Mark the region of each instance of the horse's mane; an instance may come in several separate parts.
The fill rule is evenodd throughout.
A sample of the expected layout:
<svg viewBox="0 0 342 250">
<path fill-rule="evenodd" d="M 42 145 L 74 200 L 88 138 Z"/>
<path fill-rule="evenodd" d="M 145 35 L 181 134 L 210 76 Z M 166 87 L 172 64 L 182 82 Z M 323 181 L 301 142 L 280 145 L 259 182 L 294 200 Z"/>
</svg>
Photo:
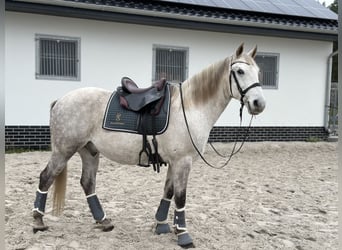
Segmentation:
<svg viewBox="0 0 342 250">
<path fill-rule="evenodd" d="M 193 76 L 182 83 L 183 97 L 184 95 L 184 103 L 186 107 L 193 105 L 199 105 L 205 103 L 215 95 L 221 90 L 227 99 L 229 94 L 228 84 L 223 84 L 224 86 L 220 86 L 223 82 L 223 81 L 227 82 L 229 74 L 229 57 L 222 60 L 212 64 L 198 73 Z M 177 93 L 178 96 L 178 90 Z"/>
<path fill-rule="evenodd" d="M 230 95 L 229 84 L 230 65 L 234 60 L 243 61 L 251 65 L 256 65 L 256 64 L 252 57 L 244 53 L 237 58 L 235 57 L 228 57 L 224 59 L 210 65 L 209 66 L 193 76 L 182 83 L 182 87 L 185 107 L 188 107 L 192 105 L 200 105 L 207 102 L 209 100 L 214 96 L 217 96 L 218 93 L 224 95 L 224 99 L 228 99 Z M 173 88 L 172 95 L 174 97 L 179 96 L 179 88 Z"/>
</svg>

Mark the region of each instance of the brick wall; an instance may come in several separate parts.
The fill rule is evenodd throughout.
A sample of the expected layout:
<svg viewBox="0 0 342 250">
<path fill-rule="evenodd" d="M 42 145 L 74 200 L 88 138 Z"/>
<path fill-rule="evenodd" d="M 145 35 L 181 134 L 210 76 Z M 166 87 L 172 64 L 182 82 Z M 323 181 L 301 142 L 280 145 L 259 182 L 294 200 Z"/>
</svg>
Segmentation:
<svg viewBox="0 0 342 250">
<path fill-rule="evenodd" d="M 326 140 L 328 135 L 324 128 L 325 127 L 251 127 L 249 133 L 247 141 L 306 141 L 311 139 Z M 246 135 L 247 127 L 214 127 L 211 132 L 209 140 L 213 142 L 233 142 L 236 140 L 241 141 Z"/>
<path fill-rule="evenodd" d="M 49 126 L 5 126 L 5 150 L 20 149 L 41 150 L 45 150 L 50 148 L 50 131 Z"/>
<path fill-rule="evenodd" d="M 251 127 L 247 141 L 305 141 L 310 139 L 327 140 L 327 134 L 324 127 Z M 50 133 L 49 126 L 5 126 L 5 146 L 6 150 L 19 149 L 45 150 L 50 148 Z M 246 127 L 214 127 L 211 132 L 209 141 L 214 142 L 233 142 L 236 140 L 240 141 L 244 138 L 246 131 Z"/>
</svg>

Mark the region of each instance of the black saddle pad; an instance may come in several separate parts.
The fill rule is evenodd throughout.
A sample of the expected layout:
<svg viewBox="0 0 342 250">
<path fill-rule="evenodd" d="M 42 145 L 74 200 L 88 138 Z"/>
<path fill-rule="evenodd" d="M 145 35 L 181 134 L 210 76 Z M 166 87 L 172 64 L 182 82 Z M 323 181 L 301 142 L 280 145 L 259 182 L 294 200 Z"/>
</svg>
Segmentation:
<svg viewBox="0 0 342 250">
<path fill-rule="evenodd" d="M 122 107 L 119 102 L 119 95 L 116 91 L 112 94 L 108 102 L 104 117 L 103 124 L 103 128 L 107 130 L 140 134 L 143 125 L 145 131 L 147 135 L 160 134 L 164 133 L 168 127 L 170 106 L 170 94 L 169 85 L 166 86 L 165 98 L 159 114 L 155 116 L 150 115 L 146 113 L 142 113 L 128 110 Z"/>
</svg>

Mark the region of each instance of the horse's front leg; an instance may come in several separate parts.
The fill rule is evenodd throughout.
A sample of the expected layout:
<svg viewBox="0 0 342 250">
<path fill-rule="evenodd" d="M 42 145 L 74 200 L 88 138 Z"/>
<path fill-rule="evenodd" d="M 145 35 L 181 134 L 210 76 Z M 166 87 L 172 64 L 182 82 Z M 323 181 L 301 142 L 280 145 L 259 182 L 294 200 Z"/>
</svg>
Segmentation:
<svg viewBox="0 0 342 250">
<path fill-rule="evenodd" d="M 157 234 L 164 234 L 172 232 L 167 221 L 168 214 L 171 201 L 172 198 L 174 193 L 173 188 L 172 172 L 172 168 L 170 165 L 168 168 L 167 176 L 164 188 L 164 193 L 163 197 L 160 202 L 160 204 L 156 213 L 155 217 L 157 222 L 156 231 Z"/>
<path fill-rule="evenodd" d="M 194 247 L 193 241 L 190 235 L 187 230 L 186 225 L 185 213 L 186 195 L 186 191 L 188 179 L 192 163 L 192 157 L 185 157 L 177 162 L 174 166 L 172 173 L 173 173 L 174 198 L 176 206 L 174 213 L 174 229 L 176 234 L 178 238 L 178 245 L 185 248 L 189 248 Z"/>
</svg>

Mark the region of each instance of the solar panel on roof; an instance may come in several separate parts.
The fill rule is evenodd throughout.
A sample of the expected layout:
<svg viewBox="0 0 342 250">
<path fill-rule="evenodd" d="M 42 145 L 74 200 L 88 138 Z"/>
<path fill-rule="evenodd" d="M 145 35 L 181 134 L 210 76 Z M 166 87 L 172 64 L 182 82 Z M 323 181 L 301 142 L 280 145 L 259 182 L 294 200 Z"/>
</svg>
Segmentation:
<svg viewBox="0 0 342 250">
<path fill-rule="evenodd" d="M 218 8 L 220 5 L 220 3 L 224 0 L 214 0 L 210 1 L 213 2 Z"/>
<path fill-rule="evenodd" d="M 248 6 L 241 1 L 239 0 L 229 0 L 224 1 L 225 4 L 221 3 L 223 4 L 219 7 L 224 7 L 224 5 L 229 8 L 236 9 L 246 9 Z"/>
<path fill-rule="evenodd" d="M 258 3 L 259 5 L 262 9 L 261 13 L 262 12 L 266 12 L 267 11 L 269 13 L 273 13 L 284 14 L 286 13 L 283 13 L 279 7 L 276 6 L 278 5 L 271 5 L 267 2 L 263 1 L 265 2 L 260 2 Z"/>
<path fill-rule="evenodd" d="M 163 0 L 169 2 L 173 2 L 196 5 L 214 7 L 229 9 L 243 10 L 247 11 L 269 13 L 309 17 L 317 18 L 332 19 L 337 20 L 337 15 L 329 9 L 325 7 L 315 0 Z"/>
</svg>

